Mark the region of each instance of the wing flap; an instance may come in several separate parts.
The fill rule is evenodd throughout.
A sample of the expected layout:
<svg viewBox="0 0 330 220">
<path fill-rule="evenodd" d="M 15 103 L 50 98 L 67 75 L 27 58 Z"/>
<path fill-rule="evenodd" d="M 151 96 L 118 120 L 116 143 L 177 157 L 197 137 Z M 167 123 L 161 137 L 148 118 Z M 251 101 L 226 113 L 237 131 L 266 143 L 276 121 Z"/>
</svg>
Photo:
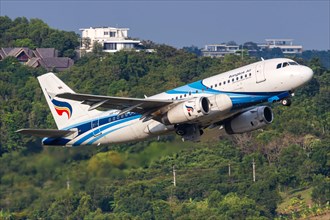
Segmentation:
<svg viewBox="0 0 330 220">
<path fill-rule="evenodd" d="M 16 131 L 16 132 L 19 133 L 26 135 L 29 135 L 39 137 L 50 137 L 54 138 L 61 137 L 65 137 L 70 135 L 76 132 L 74 131 L 66 130 L 48 129 L 21 129 Z"/>
</svg>

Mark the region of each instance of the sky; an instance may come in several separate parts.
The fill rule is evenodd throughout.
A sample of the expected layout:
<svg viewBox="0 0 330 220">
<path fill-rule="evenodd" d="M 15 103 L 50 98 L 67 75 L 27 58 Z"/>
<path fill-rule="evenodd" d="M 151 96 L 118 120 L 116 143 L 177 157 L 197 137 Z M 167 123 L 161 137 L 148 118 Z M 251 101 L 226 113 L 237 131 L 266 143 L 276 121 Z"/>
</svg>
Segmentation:
<svg viewBox="0 0 330 220">
<path fill-rule="evenodd" d="M 0 16 L 8 16 L 13 19 L 17 17 L 40 18 L 53 28 L 80 33 L 79 28 L 99 27 L 104 26 L 129 28 L 129 36 L 143 40 L 151 40 L 157 43 L 162 43 L 179 48 L 193 45 L 201 48 L 208 44 L 213 44 L 234 41 L 239 44 L 250 41 L 262 44 L 267 38 L 285 38 L 294 39 L 294 44 L 303 45 L 304 49 L 330 50 L 330 0 L 297 1 L 293 0 L 264 1 L 260 0 L 234 0 L 230 1 L 218 0 L 196 0 L 192 1 L 186 0 L 151 1 L 123 0 L 119 1 L 109 0 L 100 0 L 96 1 L 88 0 L 81 1 L 77 0 L 37 0 L 33 1 L 27 0 L 0 0 Z"/>
</svg>

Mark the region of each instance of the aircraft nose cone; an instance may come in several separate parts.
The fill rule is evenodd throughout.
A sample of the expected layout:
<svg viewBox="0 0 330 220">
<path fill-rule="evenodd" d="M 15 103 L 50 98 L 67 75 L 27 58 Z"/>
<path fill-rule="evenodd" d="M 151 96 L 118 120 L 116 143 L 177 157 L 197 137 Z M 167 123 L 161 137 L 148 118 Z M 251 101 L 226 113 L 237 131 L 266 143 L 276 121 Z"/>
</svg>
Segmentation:
<svg viewBox="0 0 330 220">
<path fill-rule="evenodd" d="M 308 82 L 312 79 L 313 75 L 313 70 L 311 68 L 307 67 L 305 67 L 304 74 L 303 73 L 304 79 L 305 80 L 303 81 Z"/>
</svg>

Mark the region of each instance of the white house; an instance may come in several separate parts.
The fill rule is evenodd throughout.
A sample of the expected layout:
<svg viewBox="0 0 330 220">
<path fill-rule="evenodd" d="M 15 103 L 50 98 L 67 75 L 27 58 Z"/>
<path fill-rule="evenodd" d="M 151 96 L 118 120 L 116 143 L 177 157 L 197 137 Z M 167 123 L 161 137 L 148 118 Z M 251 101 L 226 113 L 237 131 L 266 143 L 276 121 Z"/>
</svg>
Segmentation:
<svg viewBox="0 0 330 220">
<path fill-rule="evenodd" d="M 303 49 L 302 45 L 294 45 L 293 43 L 293 39 L 266 39 L 266 43 L 264 44 L 258 44 L 258 47 L 262 50 L 268 48 L 268 49 L 279 48 L 282 50 L 283 54 L 293 54 L 302 53 Z"/>
<path fill-rule="evenodd" d="M 102 45 L 104 52 L 116 52 L 124 49 L 131 50 L 135 50 L 139 44 L 141 44 L 140 40 L 135 40 L 129 39 L 128 34 L 128 28 L 101 27 L 92 27 L 88 28 L 83 28 L 79 30 L 82 31 L 81 50 L 85 50 L 87 52 L 92 52 L 93 44 L 96 42 Z"/>
<path fill-rule="evenodd" d="M 214 57 L 222 57 L 227 54 L 235 54 L 238 50 L 239 52 L 239 46 L 237 45 L 218 44 L 217 44 L 212 44 L 208 45 L 205 45 L 205 47 L 202 51 L 203 56 Z"/>
</svg>

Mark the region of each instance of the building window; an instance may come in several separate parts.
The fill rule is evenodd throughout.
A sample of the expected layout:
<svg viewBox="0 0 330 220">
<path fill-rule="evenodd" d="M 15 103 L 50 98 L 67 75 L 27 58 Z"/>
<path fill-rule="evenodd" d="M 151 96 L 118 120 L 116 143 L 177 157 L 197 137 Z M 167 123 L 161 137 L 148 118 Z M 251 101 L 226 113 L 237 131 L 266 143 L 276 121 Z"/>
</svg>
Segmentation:
<svg viewBox="0 0 330 220">
<path fill-rule="evenodd" d="M 116 37 L 116 32 L 110 32 L 110 37 Z"/>
<path fill-rule="evenodd" d="M 104 32 L 104 35 L 109 35 L 109 32 Z"/>
<path fill-rule="evenodd" d="M 117 43 L 104 43 L 104 50 L 117 50 Z"/>
<path fill-rule="evenodd" d="M 133 49 L 134 48 L 134 44 L 129 43 L 125 43 L 124 46 L 125 49 Z"/>
</svg>

